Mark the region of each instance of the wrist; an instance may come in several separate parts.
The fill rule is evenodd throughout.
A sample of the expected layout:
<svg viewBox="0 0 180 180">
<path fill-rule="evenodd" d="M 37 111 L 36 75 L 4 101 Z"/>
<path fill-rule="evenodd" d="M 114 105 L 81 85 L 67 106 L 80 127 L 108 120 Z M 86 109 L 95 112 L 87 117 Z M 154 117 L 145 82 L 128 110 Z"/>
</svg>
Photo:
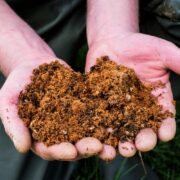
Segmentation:
<svg viewBox="0 0 180 180">
<path fill-rule="evenodd" d="M 99 46 L 110 46 L 112 47 L 119 46 L 121 42 L 121 39 L 124 39 L 129 37 L 134 34 L 136 34 L 135 32 L 131 32 L 125 31 L 127 32 L 115 33 L 115 32 L 112 34 L 107 36 L 103 36 L 100 38 L 96 39 L 92 39 L 91 43 L 88 42 L 88 46 L 90 50 L 91 49 L 96 46 L 96 47 Z"/>
<path fill-rule="evenodd" d="M 13 71 L 17 68 L 21 66 L 29 66 L 33 65 L 33 66 L 37 65 L 37 66 L 44 63 L 48 63 L 54 60 L 59 59 L 54 55 L 52 55 L 47 53 L 47 54 L 31 53 L 32 54 L 27 54 L 24 56 L 19 57 L 19 59 L 15 59 L 11 61 L 12 63 L 8 65 L 1 67 L 1 70 L 4 75 L 7 76 Z"/>
<path fill-rule="evenodd" d="M 129 33 L 135 33 L 139 32 L 139 23 L 138 18 L 139 20 L 138 11 L 138 0 L 120 0 L 122 1 L 115 0 L 111 2 L 110 1 L 98 0 L 99 1 L 92 0 L 88 0 L 88 4 L 87 25 L 87 30 L 88 44 L 90 45 L 96 41 L 100 41 L 104 39 L 108 39 L 110 38 L 122 36 L 122 37 Z"/>
</svg>

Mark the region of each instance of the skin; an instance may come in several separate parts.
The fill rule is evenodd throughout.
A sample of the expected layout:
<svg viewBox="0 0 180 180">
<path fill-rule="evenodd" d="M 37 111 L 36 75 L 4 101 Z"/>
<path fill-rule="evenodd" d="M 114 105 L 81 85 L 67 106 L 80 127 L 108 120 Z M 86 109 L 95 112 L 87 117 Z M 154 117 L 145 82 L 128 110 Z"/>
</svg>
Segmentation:
<svg viewBox="0 0 180 180">
<path fill-rule="evenodd" d="M 159 38 L 139 33 L 138 30 L 138 1 L 126 0 L 117 1 L 89 0 L 88 3 L 87 29 L 87 33 L 89 49 L 86 62 L 86 71 L 89 71 L 91 66 L 93 66 L 96 62 L 96 58 L 107 55 L 118 64 L 121 64 L 134 69 L 137 75 L 142 82 L 151 83 L 155 83 L 160 81 L 165 84 L 165 88 L 159 88 L 151 93 L 158 97 L 159 103 L 163 105 L 164 109 L 170 111 L 175 114 L 175 108 L 172 102 L 173 98 L 169 78 L 169 69 L 180 75 L 180 50 L 174 44 Z M 166 142 L 174 138 L 176 130 L 176 125 L 174 117 L 163 120 L 163 121 L 157 135 L 149 128 L 141 130 L 137 136 L 134 143 L 127 142 L 123 143 L 119 142 L 119 152 L 123 157 L 133 157 L 137 150 L 144 152 L 152 150 L 156 145 L 157 139 Z M 112 151 L 112 147 L 106 146 L 106 150 L 103 150 L 99 157 L 105 160 L 109 155 L 109 151 Z M 116 154 L 112 154 L 111 160 L 115 158 Z"/>
</svg>

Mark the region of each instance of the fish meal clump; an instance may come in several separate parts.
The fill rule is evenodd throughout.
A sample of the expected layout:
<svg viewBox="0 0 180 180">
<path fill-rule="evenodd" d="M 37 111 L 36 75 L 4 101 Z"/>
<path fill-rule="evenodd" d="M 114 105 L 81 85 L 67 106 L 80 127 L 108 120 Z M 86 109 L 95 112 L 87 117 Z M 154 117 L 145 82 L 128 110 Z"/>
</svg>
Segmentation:
<svg viewBox="0 0 180 180">
<path fill-rule="evenodd" d="M 133 69 L 128 68 L 122 65 L 118 65 L 106 57 L 97 58 L 97 64 L 91 68 L 90 73 L 82 74 L 64 66 L 57 61 L 52 62 L 48 64 L 43 64 L 33 71 L 30 84 L 19 94 L 18 113 L 20 117 L 29 128 L 35 141 L 42 142 L 48 146 L 64 142 L 68 142 L 75 143 L 84 137 L 94 137 L 98 139 L 103 143 L 117 147 L 119 141 L 134 141 L 136 136 L 141 129 L 146 128 L 152 128 L 156 133 L 162 120 L 173 115 L 168 111 L 163 111 L 163 107 L 158 104 L 158 98 L 152 95 L 151 91 L 155 88 L 151 85 L 146 85 L 141 82 L 136 75 Z"/>
</svg>

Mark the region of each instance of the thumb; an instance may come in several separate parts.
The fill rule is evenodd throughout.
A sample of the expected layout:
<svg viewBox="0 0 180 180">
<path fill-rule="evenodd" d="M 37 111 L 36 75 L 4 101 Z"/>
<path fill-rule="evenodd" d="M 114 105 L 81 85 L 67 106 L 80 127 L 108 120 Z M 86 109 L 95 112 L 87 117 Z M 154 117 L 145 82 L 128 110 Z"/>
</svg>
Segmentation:
<svg viewBox="0 0 180 180">
<path fill-rule="evenodd" d="M 117 62 L 118 64 L 118 57 L 114 51 L 106 44 L 101 43 L 97 43 L 96 45 L 90 47 L 88 53 L 87 52 L 86 63 L 85 72 L 89 72 L 91 67 L 95 65 L 96 63 L 97 58 L 103 57 L 104 56 L 108 56 L 109 58 L 110 59 Z"/>
<path fill-rule="evenodd" d="M 13 79 L 13 78 L 10 77 L 5 83 L 0 92 L 0 116 L 4 127 L 6 132 L 10 138 L 13 142 L 15 146 L 18 151 L 23 153 L 28 151 L 30 149 L 31 145 L 31 139 L 28 128 L 25 125 L 23 121 L 19 118 L 18 114 L 17 105 L 19 92 L 17 90 L 18 86 Z"/>
<path fill-rule="evenodd" d="M 180 74 L 180 48 L 179 48 L 172 43 L 167 41 L 166 40 L 163 46 L 160 46 L 160 50 L 161 56 L 162 56 L 164 61 L 164 65 L 169 69 L 173 71 L 178 74 Z"/>
</svg>

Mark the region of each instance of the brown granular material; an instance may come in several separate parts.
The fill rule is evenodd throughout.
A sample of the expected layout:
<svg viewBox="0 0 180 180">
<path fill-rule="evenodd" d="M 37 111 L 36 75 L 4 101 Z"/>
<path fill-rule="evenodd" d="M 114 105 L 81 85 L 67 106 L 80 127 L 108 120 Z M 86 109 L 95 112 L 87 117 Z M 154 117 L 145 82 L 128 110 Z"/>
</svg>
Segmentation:
<svg viewBox="0 0 180 180">
<path fill-rule="evenodd" d="M 168 111 L 163 111 L 163 107 L 158 104 L 158 99 L 151 94 L 152 89 L 154 89 L 154 85 L 144 85 L 137 77 L 134 70 L 121 65 L 118 65 L 107 57 L 102 57 L 97 59 L 96 65 L 92 67 L 89 73 L 83 74 L 74 71 L 62 65 L 57 61 L 52 62 L 49 64 L 43 64 L 33 71 L 31 82 L 19 95 L 18 110 L 19 115 L 30 129 L 34 140 L 45 143 L 47 146 L 64 142 L 70 142 L 74 144 L 83 137 L 94 137 L 98 139 L 103 143 L 111 145 L 117 149 L 118 141 L 134 141 L 137 134 L 142 128 L 152 128 L 156 133 L 162 120 L 170 116 L 174 115 Z"/>
</svg>

